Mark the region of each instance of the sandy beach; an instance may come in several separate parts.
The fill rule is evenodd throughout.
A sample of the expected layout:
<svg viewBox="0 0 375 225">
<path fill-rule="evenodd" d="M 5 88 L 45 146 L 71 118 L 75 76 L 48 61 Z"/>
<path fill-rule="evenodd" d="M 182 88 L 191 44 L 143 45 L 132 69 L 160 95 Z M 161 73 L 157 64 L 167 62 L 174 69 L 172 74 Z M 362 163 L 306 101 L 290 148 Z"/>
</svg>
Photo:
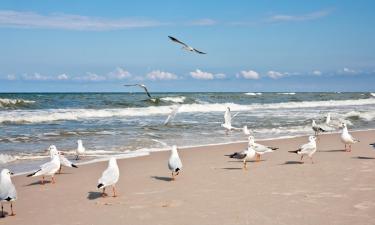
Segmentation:
<svg viewBox="0 0 375 225">
<path fill-rule="evenodd" d="M 184 149 L 179 151 L 184 167 L 176 181 L 171 182 L 167 162 L 170 152 L 156 152 L 148 156 L 119 160 L 120 178 L 117 188 L 119 196 L 102 198 L 96 186 L 97 181 L 108 162 L 102 162 L 81 166 L 77 169 L 63 168 L 63 174 L 56 176 L 56 184 L 39 185 L 39 178 L 28 178 L 24 176 L 12 177 L 18 192 L 18 199 L 15 205 L 16 217 L 8 216 L 0 219 L 0 224 L 46 224 L 50 225 L 67 224 L 180 224 L 299 224 L 363 224 L 375 224 L 375 180 L 373 176 L 375 165 L 375 150 L 368 144 L 375 141 L 375 131 L 359 131 L 351 134 L 362 141 L 353 146 L 353 152 L 344 152 L 338 134 L 321 135 L 318 141 L 318 151 L 315 155 L 313 165 L 307 158 L 304 164 L 300 164 L 298 155 L 287 152 L 307 142 L 307 137 L 273 140 L 261 142 L 265 144 L 280 147 L 276 152 L 264 155 L 261 162 L 249 162 L 247 171 L 242 170 L 242 163 L 228 158 L 223 155 L 244 149 L 247 143 L 240 143 Z M 9 206 L 5 204 L 5 211 L 9 213 Z"/>
</svg>

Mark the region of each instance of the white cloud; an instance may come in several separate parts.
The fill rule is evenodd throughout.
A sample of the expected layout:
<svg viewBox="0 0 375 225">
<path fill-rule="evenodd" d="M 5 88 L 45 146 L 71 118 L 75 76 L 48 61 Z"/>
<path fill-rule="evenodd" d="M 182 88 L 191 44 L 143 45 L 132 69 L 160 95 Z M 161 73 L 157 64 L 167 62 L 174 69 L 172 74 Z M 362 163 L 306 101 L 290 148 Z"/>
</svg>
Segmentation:
<svg viewBox="0 0 375 225">
<path fill-rule="evenodd" d="M 353 75 L 358 73 L 358 71 L 356 71 L 356 70 L 345 67 L 341 72 L 343 74 L 348 74 Z"/>
<path fill-rule="evenodd" d="M 216 79 L 225 79 L 226 77 L 226 75 L 222 73 L 219 73 L 214 75 Z"/>
<path fill-rule="evenodd" d="M 127 71 L 120 67 L 117 67 L 115 70 L 109 73 L 108 73 L 107 77 L 110 79 L 115 79 L 120 80 L 130 78 L 132 75 Z"/>
<path fill-rule="evenodd" d="M 215 25 L 218 23 L 215 20 L 206 18 L 205 19 L 195 20 L 188 23 L 188 25 L 195 26 L 210 26 Z"/>
<path fill-rule="evenodd" d="M 271 77 L 269 78 L 277 79 L 282 77 L 286 75 L 287 75 L 287 73 L 283 73 L 276 71 L 271 71 L 273 70 L 267 72 L 267 76 Z"/>
<path fill-rule="evenodd" d="M 8 74 L 6 79 L 9 80 L 16 80 L 17 79 L 16 75 L 12 74 Z"/>
<path fill-rule="evenodd" d="M 64 73 L 65 74 L 61 74 L 57 76 L 57 79 L 60 80 L 68 80 L 69 78 L 69 76 Z"/>
<path fill-rule="evenodd" d="M 286 22 L 303 21 L 314 20 L 322 18 L 327 16 L 333 11 L 328 9 L 324 9 L 326 10 L 321 10 L 313 12 L 306 14 L 295 15 L 281 14 L 277 14 L 270 17 L 267 21 L 270 22 Z"/>
<path fill-rule="evenodd" d="M 318 70 L 314 70 L 313 72 L 312 70 L 312 74 L 318 76 L 322 75 L 322 72 Z"/>
<path fill-rule="evenodd" d="M 246 79 L 259 79 L 260 77 L 258 72 L 251 70 L 247 71 L 241 71 L 239 75 L 238 76 L 238 77 L 242 77 Z"/>
<path fill-rule="evenodd" d="M 166 72 L 158 70 L 154 70 L 146 75 L 147 78 L 153 80 L 174 80 L 178 79 L 177 75 L 176 75 L 172 73 Z"/>
<path fill-rule="evenodd" d="M 42 75 L 38 73 L 33 73 L 35 74 L 23 74 L 22 77 L 24 80 L 47 80 L 52 79 L 48 76 Z"/>
<path fill-rule="evenodd" d="M 190 72 L 191 77 L 195 79 L 206 80 L 212 80 L 214 79 L 214 75 L 211 73 L 202 71 L 198 69 L 196 71 Z"/>
<path fill-rule="evenodd" d="M 103 76 L 93 73 L 89 72 L 88 71 L 86 75 L 81 77 L 77 77 L 76 80 L 80 80 L 95 81 L 103 81 L 107 79 L 105 78 L 107 77 Z"/>
<path fill-rule="evenodd" d="M 0 10 L 0 27 L 27 28 L 33 28 L 56 29 L 79 30 L 115 30 L 133 28 L 151 27 L 167 25 L 158 21 L 153 20 L 139 19 L 109 19 L 66 14 L 60 14 L 56 13 L 52 14 L 44 15 L 33 12 L 18 11 L 4 10 Z"/>
</svg>

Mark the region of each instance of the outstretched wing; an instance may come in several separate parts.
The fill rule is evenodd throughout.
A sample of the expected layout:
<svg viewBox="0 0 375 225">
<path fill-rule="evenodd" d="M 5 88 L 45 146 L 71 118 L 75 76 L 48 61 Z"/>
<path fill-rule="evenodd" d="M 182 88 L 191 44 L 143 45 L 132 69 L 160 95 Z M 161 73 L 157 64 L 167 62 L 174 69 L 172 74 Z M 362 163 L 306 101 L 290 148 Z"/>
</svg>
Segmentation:
<svg viewBox="0 0 375 225">
<path fill-rule="evenodd" d="M 194 51 L 199 54 L 207 54 L 207 53 L 200 51 L 194 48 L 193 49 Z"/>
<path fill-rule="evenodd" d="M 168 36 L 172 41 L 183 45 L 186 47 L 188 47 L 188 45 L 178 40 L 178 39 L 171 36 Z"/>
<path fill-rule="evenodd" d="M 141 84 L 125 84 L 124 86 L 128 87 L 135 86 L 142 87 L 140 88 L 144 89 L 145 92 L 149 98 L 152 98 L 146 86 Z"/>
<path fill-rule="evenodd" d="M 224 115 L 224 123 L 228 125 L 231 125 L 231 119 L 232 119 L 230 110 L 227 109 Z"/>
</svg>

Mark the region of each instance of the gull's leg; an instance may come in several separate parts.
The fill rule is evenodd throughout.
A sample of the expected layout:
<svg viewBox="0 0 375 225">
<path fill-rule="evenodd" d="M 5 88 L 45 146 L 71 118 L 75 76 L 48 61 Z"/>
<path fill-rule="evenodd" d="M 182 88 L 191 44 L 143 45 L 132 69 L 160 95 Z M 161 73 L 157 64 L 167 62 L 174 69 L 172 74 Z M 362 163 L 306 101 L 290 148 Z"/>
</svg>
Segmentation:
<svg viewBox="0 0 375 225">
<path fill-rule="evenodd" d="M 175 175 L 173 171 L 172 173 L 172 178 L 171 178 L 173 182 L 175 179 Z"/>
<path fill-rule="evenodd" d="M 347 144 L 345 144 L 345 151 L 347 151 Z"/>
<path fill-rule="evenodd" d="M 313 157 L 310 157 L 312 165 L 313 163 L 314 165 Z"/>
<path fill-rule="evenodd" d="M 15 216 L 16 215 L 13 210 L 13 203 L 11 201 L 11 216 Z"/>
<path fill-rule="evenodd" d="M 42 176 L 41 184 L 44 185 L 44 178 L 46 177 Z"/>
<path fill-rule="evenodd" d="M 61 167 L 61 164 L 58 172 L 60 175 L 61 173 L 62 165 Z"/>
<path fill-rule="evenodd" d="M 351 148 L 351 144 L 349 144 L 349 151 L 350 153 L 352 149 Z"/>
<path fill-rule="evenodd" d="M 1 202 L 1 206 L 2 216 L 0 217 L 5 217 L 4 214 L 3 208 L 3 204 Z"/>
<path fill-rule="evenodd" d="M 56 182 L 54 176 L 51 177 L 52 180 L 52 184 L 55 184 Z"/>
<path fill-rule="evenodd" d="M 113 197 L 117 197 L 116 192 L 114 184 L 112 187 L 113 193 Z"/>
<path fill-rule="evenodd" d="M 243 169 L 246 170 L 247 170 L 247 163 L 246 158 L 243 162 Z"/>
<path fill-rule="evenodd" d="M 102 197 L 106 197 L 105 188 L 103 188 Z"/>
<path fill-rule="evenodd" d="M 260 155 L 258 153 L 256 157 L 256 162 L 259 162 L 260 160 Z"/>
<path fill-rule="evenodd" d="M 303 164 L 303 156 L 305 155 L 301 155 L 301 158 L 300 160 Z"/>
</svg>

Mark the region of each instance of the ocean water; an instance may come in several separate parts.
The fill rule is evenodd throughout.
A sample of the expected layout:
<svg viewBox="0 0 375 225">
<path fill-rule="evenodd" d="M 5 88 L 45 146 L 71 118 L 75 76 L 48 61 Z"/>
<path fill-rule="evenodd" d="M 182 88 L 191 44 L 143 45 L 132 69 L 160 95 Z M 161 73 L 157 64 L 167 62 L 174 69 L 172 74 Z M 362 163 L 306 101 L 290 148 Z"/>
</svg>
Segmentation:
<svg viewBox="0 0 375 225">
<path fill-rule="evenodd" d="M 275 138 L 311 134 L 311 119 L 323 123 L 329 111 L 333 119 L 348 122 L 350 130 L 358 130 L 375 128 L 375 93 L 241 93 L 153 93 L 154 101 L 149 100 L 144 93 L 50 93 L 0 94 L 0 167 L 8 167 L 18 172 L 26 171 L 36 168 L 39 163 L 48 160 L 46 150 L 50 144 L 55 144 L 59 150 L 66 151 L 69 157 L 74 158 L 73 154 L 78 139 L 82 140 L 88 152 L 87 160 L 96 160 L 112 155 L 127 157 L 147 154 L 147 152 L 167 149 L 174 144 L 181 146 L 190 146 L 232 142 L 237 141 L 246 141 L 246 137 L 240 132 L 233 132 L 227 135 L 220 125 L 223 121 L 224 111 L 228 105 L 233 113 L 240 112 L 232 121 L 234 127 L 240 127 L 247 125 L 253 132 L 256 139 Z M 164 122 L 168 115 L 178 106 L 178 112 L 173 120 L 165 127 Z"/>
</svg>

